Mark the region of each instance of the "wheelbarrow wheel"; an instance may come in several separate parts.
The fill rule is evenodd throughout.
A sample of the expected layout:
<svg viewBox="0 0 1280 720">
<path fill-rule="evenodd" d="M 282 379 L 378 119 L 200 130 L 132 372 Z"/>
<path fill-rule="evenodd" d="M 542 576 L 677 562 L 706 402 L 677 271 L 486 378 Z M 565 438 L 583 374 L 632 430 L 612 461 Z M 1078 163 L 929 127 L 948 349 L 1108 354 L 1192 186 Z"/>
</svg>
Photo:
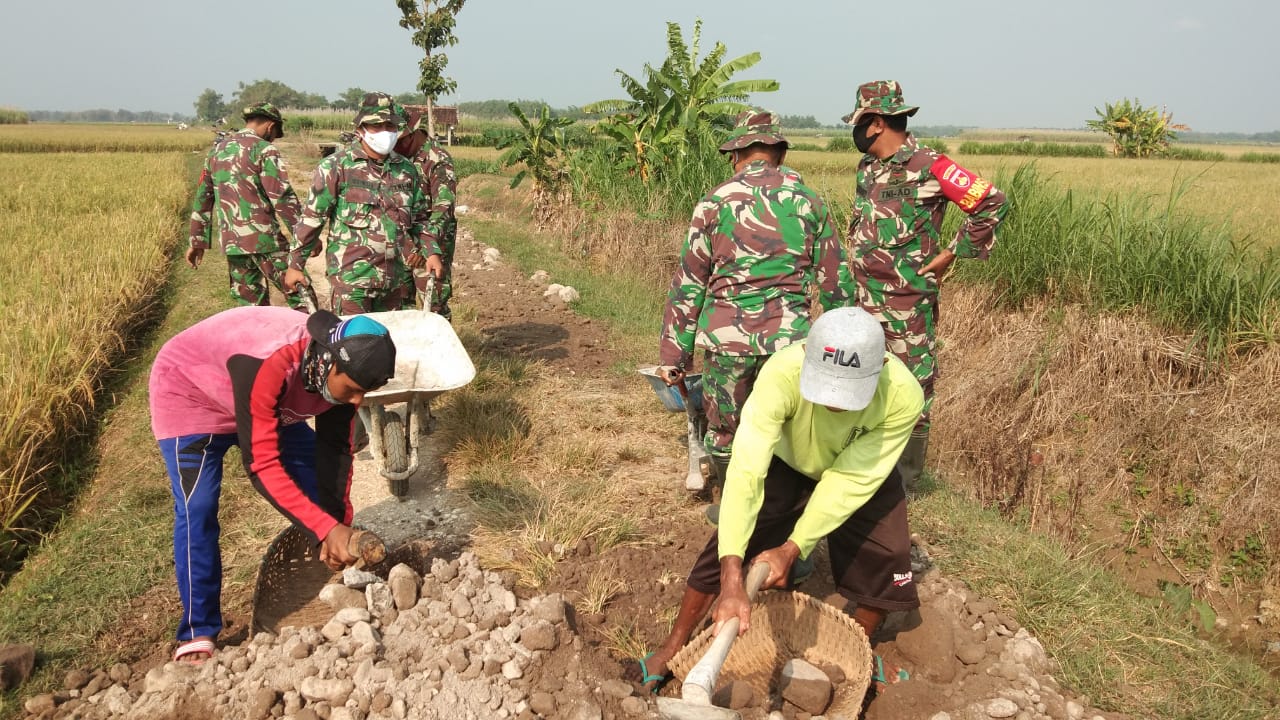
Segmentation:
<svg viewBox="0 0 1280 720">
<path fill-rule="evenodd" d="M 383 427 L 383 445 L 385 470 L 391 473 L 404 473 L 408 468 L 407 435 L 405 429 L 405 422 L 399 415 L 393 412 L 387 412 Z M 395 497 L 404 497 L 408 492 L 408 477 L 401 479 L 388 479 L 389 490 Z"/>
</svg>

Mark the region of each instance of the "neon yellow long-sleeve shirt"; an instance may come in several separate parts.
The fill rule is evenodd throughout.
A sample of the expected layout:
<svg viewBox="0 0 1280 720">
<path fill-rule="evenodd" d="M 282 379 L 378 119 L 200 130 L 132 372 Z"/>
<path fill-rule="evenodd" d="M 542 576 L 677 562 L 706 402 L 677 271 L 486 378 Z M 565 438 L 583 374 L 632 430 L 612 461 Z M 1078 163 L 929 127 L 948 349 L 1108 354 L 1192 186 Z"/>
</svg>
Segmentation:
<svg viewBox="0 0 1280 720">
<path fill-rule="evenodd" d="M 804 357 L 804 343 L 795 343 L 774 354 L 763 366 L 741 414 L 721 504 L 719 527 L 719 556 L 743 556 L 764 499 L 765 476 L 774 456 L 818 483 L 790 537 L 800 548 L 801 557 L 807 557 L 818 541 L 840 526 L 875 494 L 896 463 L 922 410 L 923 390 L 903 363 L 887 353 L 873 401 L 861 411 L 835 412 L 802 399 L 800 392 L 800 375 Z"/>
</svg>

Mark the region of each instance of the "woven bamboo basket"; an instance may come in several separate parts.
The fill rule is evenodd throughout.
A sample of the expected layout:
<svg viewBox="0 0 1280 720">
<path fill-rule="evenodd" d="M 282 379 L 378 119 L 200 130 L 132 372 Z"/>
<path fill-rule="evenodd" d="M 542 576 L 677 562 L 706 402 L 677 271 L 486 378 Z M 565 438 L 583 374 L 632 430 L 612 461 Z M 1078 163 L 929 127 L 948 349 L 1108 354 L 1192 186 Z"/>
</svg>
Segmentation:
<svg viewBox="0 0 1280 720">
<path fill-rule="evenodd" d="M 825 712 L 827 716 L 842 714 L 852 718 L 859 716 L 872 673 L 872 655 L 869 642 L 861 627 L 846 613 L 811 596 L 800 592 L 777 591 L 762 594 L 752 606 L 750 630 L 735 641 L 717 680 L 721 686 L 734 681 L 742 681 L 751 685 L 757 699 L 767 698 L 776 692 L 783 665 L 790 659 L 800 658 L 815 665 L 835 665 L 844 672 L 845 682 L 836 686 L 831 703 Z M 681 682 L 710 646 L 714 636 L 712 626 L 700 633 L 675 655 L 668 666 Z"/>
<path fill-rule="evenodd" d="M 291 523 L 279 533 L 268 548 L 260 564 L 252 600 L 251 625 L 253 632 L 265 631 L 277 633 L 285 626 L 321 626 L 332 617 L 334 609 L 318 598 L 320 591 L 338 575 L 318 560 L 310 534 Z"/>
</svg>

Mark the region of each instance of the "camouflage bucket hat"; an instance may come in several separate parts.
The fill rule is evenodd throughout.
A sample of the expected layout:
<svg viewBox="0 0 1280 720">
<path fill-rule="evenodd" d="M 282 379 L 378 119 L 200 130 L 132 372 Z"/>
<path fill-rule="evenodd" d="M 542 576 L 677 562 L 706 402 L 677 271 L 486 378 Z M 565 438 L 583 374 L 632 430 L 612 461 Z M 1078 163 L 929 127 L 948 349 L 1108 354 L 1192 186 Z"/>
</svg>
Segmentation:
<svg viewBox="0 0 1280 720">
<path fill-rule="evenodd" d="M 362 99 L 353 124 L 358 127 L 364 124 L 390 122 L 400 126 L 404 126 L 405 120 L 403 108 L 388 94 L 380 92 L 372 92 L 366 94 Z"/>
<path fill-rule="evenodd" d="M 855 108 L 853 112 L 843 118 L 844 123 L 856 125 L 861 117 L 867 113 L 890 116 L 904 114 L 910 117 L 918 111 L 919 107 L 905 105 L 900 84 L 895 81 L 874 81 L 860 85 L 858 89 Z"/>
<path fill-rule="evenodd" d="M 735 126 L 725 143 L 718 148 L 721 153 L 727 153 L 757 143 L 772 145 L 781 144 L 785 147 L 789 145 L 787 139 L 781 134 L 779 117 L 775 114 L 759 108 L 752 108 L 740 113 L 735 120 Z"/>
<path fill-rule="evenodd" d="M 259 117 L 274 121 L 280 124 L 280 129 L 281 135 L 283 135 L 284 125 L 284 120 L 280 112 L 272 103 L 267 102 L 263 102 L 247 106 L 243 109 L 242 116 L 245 120 L 255 117 Z"/>
</svg>

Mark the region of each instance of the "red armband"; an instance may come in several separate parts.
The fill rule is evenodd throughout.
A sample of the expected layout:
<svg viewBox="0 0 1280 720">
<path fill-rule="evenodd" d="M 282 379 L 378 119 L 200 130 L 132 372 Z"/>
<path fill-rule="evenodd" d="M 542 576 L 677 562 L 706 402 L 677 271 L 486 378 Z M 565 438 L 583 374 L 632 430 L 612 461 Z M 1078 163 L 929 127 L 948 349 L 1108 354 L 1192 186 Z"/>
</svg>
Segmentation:
<svg viewBox="0 0 1280 720">
<path fill-rule="evenodd" d="M 944 195 L 966 213 L 972 213 L 981 201 L 991 193 L 992 183 L 965 169 L 944 155 L 939 155 L 938 159 L 931 165 L 931 172 L 938 180 Z"/>
</svg>

